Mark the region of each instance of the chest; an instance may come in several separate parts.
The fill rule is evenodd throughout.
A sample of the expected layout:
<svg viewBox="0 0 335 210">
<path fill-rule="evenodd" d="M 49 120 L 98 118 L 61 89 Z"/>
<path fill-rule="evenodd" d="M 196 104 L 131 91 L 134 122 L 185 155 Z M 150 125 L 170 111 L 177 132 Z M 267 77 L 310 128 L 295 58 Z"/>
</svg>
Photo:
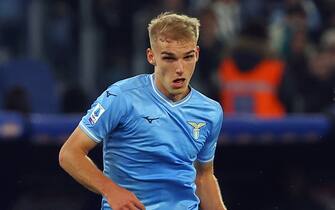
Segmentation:
<svg viewBox="0 0 335 210">
<path fill-rule="evenodd" d="M 127 136 L 124 142 L 140 151 L 145 155 L 153 155 L 158 157 L 190 162 L 196 159 L 197 155 L 206 143 L 206 142 L 209 137 L 209 120 L 200 113 L 197 112 L 195 107 L 178 107 L 164 106 L 158 102 L 148 101 L 140 105 L 142 106 L 133 105 L 131 108 L 131 113 L 124 121 L 120 123 L 119 132 L 121 132 L 123 136 Z"/>
</svg>

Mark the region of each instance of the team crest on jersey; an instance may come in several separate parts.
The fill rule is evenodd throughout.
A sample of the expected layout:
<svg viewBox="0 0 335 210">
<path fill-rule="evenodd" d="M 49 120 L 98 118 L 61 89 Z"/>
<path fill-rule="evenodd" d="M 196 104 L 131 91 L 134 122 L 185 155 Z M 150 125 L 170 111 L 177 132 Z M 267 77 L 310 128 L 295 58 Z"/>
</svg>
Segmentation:
<svg viewBox="0 0 335 210">
<path fill-rule="evenodd" d="M 89 118 L 89 122 L 93 125 L 96 124 L 96 123 L 99 119 L 101 116 L 105 111 L 104 107 L 102 107 L 102 105 L 98 103 L 96 103 L 98 104 L 94 107 L 92 112 Z"/>
<path fill-rule="evenodd" d="M 200 134 L 200 129 L 207 124 L 205 122 L 195 123 L 197 122 L 188 121 L 188 125 L 189 123 L 193 128 L 193 137 L 196 141 L 199 138 Z"/>
</svg>

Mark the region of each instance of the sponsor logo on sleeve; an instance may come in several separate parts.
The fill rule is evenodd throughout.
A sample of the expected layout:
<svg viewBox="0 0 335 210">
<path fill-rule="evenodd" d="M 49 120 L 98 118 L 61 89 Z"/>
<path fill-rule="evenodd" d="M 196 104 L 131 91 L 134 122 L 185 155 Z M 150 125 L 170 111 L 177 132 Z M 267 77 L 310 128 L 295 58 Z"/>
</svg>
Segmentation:
<svg viewBox="0 0 335 210">
<path fill-rule="evenodd" d="M 99 103 L 96 103 L 98 104 L 94 107 L 90 116 L 89 119 L 90 124 L 94 125 L 94 124 L 98 123 L 97 122 L 101 116 L 105 111 L 104 107 Z"/>
<path fill-rule="evenodd" d="M 106 94 L 107 98 L 111 96 L 117 96 L 117 95 L 112 93 L 108 91 L 106 91 Z"/>
</svg>

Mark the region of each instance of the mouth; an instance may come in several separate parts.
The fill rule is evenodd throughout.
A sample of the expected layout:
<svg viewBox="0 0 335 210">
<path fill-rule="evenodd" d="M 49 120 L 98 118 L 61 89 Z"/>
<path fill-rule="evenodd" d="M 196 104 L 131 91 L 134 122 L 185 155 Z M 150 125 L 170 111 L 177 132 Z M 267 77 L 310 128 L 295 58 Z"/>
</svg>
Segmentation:
<svg viewBox="0 0 335 210">
<path fill-rule="evenodd" d="M 183 87 L 186 80 L 185 78 L 180 78 L 173 80 L 172 85 L 173 88 L 182 88 Z"/>
</svg>

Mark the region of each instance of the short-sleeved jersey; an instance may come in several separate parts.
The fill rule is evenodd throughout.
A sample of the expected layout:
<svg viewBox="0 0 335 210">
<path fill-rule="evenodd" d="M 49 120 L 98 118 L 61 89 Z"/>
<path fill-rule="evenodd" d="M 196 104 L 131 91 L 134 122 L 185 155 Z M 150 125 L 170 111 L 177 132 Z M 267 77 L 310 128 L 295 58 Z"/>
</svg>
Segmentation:
<svg viewBox="0 0 335 210">
<path fill-rule="evenodd" d="M 195 192 L 196 188 L 195 183 L 196 172 L 193 164 L 196 160 L 202 163 L 213 161 L 217 140 L 220 132 L 223 119 L 223 113 L 220 105 L 192 88 L 189 94 L 179 102 L 172 102 L 161 93 L 155 85 L 153 74 L 135 76 L 112 85 L 92 104 L 91 108 L 82 119 L 79 126 L 91 139 L 97 142 L 103 142 L 103 154 L 104 174 L 119 185 L 134 193 L 145 206 L 147 210 L 165 210 L 178 209 L 197 210 L 199 206 L 199 199 Z M 111 209 L 104 197 L 102 203 L 102 209 Z"/>
</svg>

